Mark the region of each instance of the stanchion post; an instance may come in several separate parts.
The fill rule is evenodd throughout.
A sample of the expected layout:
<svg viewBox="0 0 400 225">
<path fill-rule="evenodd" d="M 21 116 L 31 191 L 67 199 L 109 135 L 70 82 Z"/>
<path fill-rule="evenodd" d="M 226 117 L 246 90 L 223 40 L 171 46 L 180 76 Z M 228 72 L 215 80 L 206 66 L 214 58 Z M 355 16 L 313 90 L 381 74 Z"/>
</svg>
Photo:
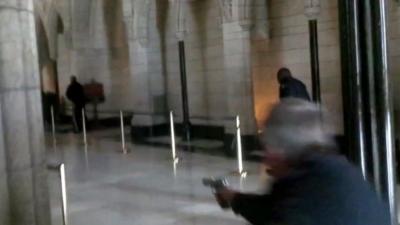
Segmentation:
<svg viewBox="0 0 400 225">
<path fill-rule="evenodd" d="M 124 117 L 123 117 L 124 115 L 122 110 L 120 110 L 120 116 L 121 132 L 121 136 L 122 148 L 123 154 L 127 154 L 127 150 L 125 141 L 125 137 L 124 122 Z"/>
<path fill-rule="evenodd" d="M 240 176 L 246 176 L 247 172 L 246 173 L 243 169 L 242 149 L 241 137 L 240 122 L 240 117 L 238 116 L 236 116 L 236 131 L 237 149 L 237 154 L 238 168 L 238 172 Z"/>
<path fill-rule="evenodd" d="M 86 125 L 86 120 L 85 113 L 85 109 L 82 109 L 82 120 L 83 136 L 83 140 L 85 145 L 87 145 L 87 140 Z"/>
<path fill-rule="evenodd" d="M 88 151 L 88 147 L 86 144 L 84 147 L 85 161 L 86 170 L 87 169 L 89 169 L 89 158 Z"/>
<path fill-rule="evenodd" d="M 52 130 L 53 144 L 57 143 L 56 142 L 56 133 L 55 122 L 54 107 L 52 104 L 51 109 L 51 118 Z"/>
<path fill-rule="evenodd" d="M 47 168 L 52 171 L 57 171 L 58 174 L 60 179 L 61 195 L 61 210 L 63 225 L 68 225 L 68 209 L 67 194 L 65 165 L 66 164 L 63 163 L 59 164 L 49 164 L 48 163 Z"/>
<path fill-rule="evenodd" d="M 241 191 L 245 190 L 244 189 L 244 186 L 245 176 L 240 176 L 239 181 L 240 192 Z"/>
<path fill-rule="evenodd" d="M 176 148 L 175 135 L 174 122 L 173 111 L 170 111 L 170 130 L 171 142 L 172 158 L 174 162 L 178 162 L 179 159 L 178 158 L 176 154 Z"/>
<path fill-rule="evenodd" d="M 59 167 L 60 178 L 61 184 L 61 191 L 62 209 L 63 225 L 68 225 L 68 221 L 67 196 L 66 180 L 65 171 L 65 165 L 63 164 L 62 163 Z"/>
<path fill-rule="evenodd" d="M 178 160 L 175 160 L 171 163 L 173 163 L 173 173 L 175 179 L 177 176 L 177 168 Z"/>
</svg>

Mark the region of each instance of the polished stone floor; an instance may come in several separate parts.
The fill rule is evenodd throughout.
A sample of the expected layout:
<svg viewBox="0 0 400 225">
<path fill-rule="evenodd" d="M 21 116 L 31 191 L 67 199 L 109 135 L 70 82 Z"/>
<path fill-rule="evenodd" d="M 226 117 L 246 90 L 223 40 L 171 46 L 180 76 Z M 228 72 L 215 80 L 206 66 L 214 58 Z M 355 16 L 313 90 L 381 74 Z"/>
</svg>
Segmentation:
<svg viewBox="0 0 400 225">
<path fill-rule="evenodd" d="M 246 178 L 242 179 L 232 173 L 236 168 L 237 164 L 235 160 L 219 156 L 213 156 L 204 154 L 183 152 L 178 149 L 179 163 L 175 165 L 171 159 L 170 149 L 144 146 L 129 145 L 130 153 L 126 155 L 122 154 L 121 145 L 117 138 L 108 138 L 118 136 L 118 130 L 108 130 L 89 133 L 89 145 L 84 147 L 81 135 L 73 134 L 58 134 L 56 146 L 48 137 L 48 162 L 53 164 L 63 162 L 66 167 L 66 173 L 68 201 L 68 213 L 69 225 L 166 225 L 170 224 L 183 225 L 209 225 L 213 224 L 224 225 L 242 225 L 247 223 L 241 218 L 236 216 L 230 211 L 222 211 L 215 202 L 210 190 L 202 185 L 201 178 L 212 176 L 216 177 L 226 176 L 232 187 L 246 191 L 258 191 L 262 189 L 263 177 L 259 175 L 259 166 L 255 163 L 245 162 L 244 165 L 249 174 Z M 61 215 L 60 187 L 58 173 L 49 171 L 49 181 L 53 224 L 62 224 Z"/>
</svg>

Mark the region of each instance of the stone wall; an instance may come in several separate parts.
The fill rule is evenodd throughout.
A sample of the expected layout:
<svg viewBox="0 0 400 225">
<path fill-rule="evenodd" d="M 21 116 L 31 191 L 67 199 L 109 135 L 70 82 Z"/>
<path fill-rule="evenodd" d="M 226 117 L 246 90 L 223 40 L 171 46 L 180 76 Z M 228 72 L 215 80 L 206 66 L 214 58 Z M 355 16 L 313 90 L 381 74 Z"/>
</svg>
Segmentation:
<svg viewBox="0 0 400 225">
<path fill-rule="evenodd" d="M 123 4 L 125 25 L 127 33 L 129 49 L 130 74 L 132 82 L 131 90 L 132 96 L 130 106 L 134 112 L 142 114 L 134 117 L 134 123 L 141 126 L 148 126 L 156 124 L 160 124 L 165 122 L 164 116 L 154 116 L 154 114 L 160 114 L 165 112 L 166 102 L 165 87 L 166 89 L 165 80 L 165 58 L 162 58 L 161 41 L 164 38 L 160 29 L 165 29 L 158 22 L 158 18 L 162 16 L 157 13 L 159 9 L 160 5 L 158 1 L 138 1 L 126 0 Z M 166 19 L 160 19 L 163 23 Z M 163 8 L 160 12 L 163 12 Z"/>
<path fill-rule="evenodd" d="M 163 113 L 172 110 L 181 118 L 181 100 L 179 58 L 176 34 L 176 13 L 172 3 L 164 0 L 148 1 L 122 0 L 112 1 L 79 0 L 81 1 L 60 1 L 56 4 L 58 13 L 63 21 L 65 28 L 63 33 L 57 35 L 57 61 L 59 76 L 60 92 L 64 93 L 69 81 L 70 74 L 76 74 L 81 81 L 88 82 L 93 78 L 105 84 L 106 102 L 100 110 L 111 110 L 124 109 L 153 114 Z M 250 134 L 256 132 L 252 119 L 247 114 L 255 115 L 258 125 L 262 123 L 272 105 L 278 101 L 278 85 L 276 81 L 276 73 L 280 67 L 285 66 L 291 69 L 295 76 L 305 82 L 311 93 L 308 25 L 304 13 L 304 0 L 252 0 L 252 25 L 249 31 L 251 49 L 241 51 L 241 57 L 231 56 L 240 46 L 232 42 L 224 31 L 224 22 L 220 1 L 214 0 L 203 0 L 185 2 L 187 33 L 185 39 L 190 116 L 195 124 L 226 126 L 226 118 L 242 113 Z M 322 0 L 322 11 L 319 20 L 319 36 L 322 100 L 335 121 L 334 132 L 342 133 L 342 106 L 337 1 Z M 137 117 L 138 121 L 146 124 L 165 123 L 165 118 L 152 116 Z M 239 77 L 229 76 L 237 72 L 228 69 L 229 63 L 243 63 Z M 239 79 L 251 81 L 246 87 L 239 86 Z M 238 97 L 243 97 L 241 103 L 233 100 L 233 94 Z M 240 58 L 247 59 L 250 66 L 248 69 Z M 230 93 L 235 84 L 238 91 Z M 243 38 L 246 32 L 242 32 L 239 36 Z"/>
<path fill-rule="evenodd" d="M 222 25 L 218 1 L 210 0 L 196 1 L 185 5 L 187 33 L 185 39 L 186 55 L 187 77 L 188 92 L 190 115 L 194 117 L 191 122 L 212 125 L 223 125 L 223 121 L 221 118 L 227 116 L 226 88 L 224 71 Z M 169 109 L 174 110 L 178 115 L 182 115 L 179 62 L 178 43 L 176 35 L 176 21 L 174 8 L 170 6 L 166 24 L 165 51 L 162 55 L 166 58 L 167 92 Z"/>
<path fill-rule="evenodd" d="M 81 83 L 88 83 L 93 80 L 104 84 L 106 98 L 106 102 L 100 106 L 100 110 L 110 111 L 115 111 L 121 109 L 132 109 L 131 101 L 132 95 L 130 91 L 132 85 L 129 81 L 130 74 L 129 69 L 129 58 L 126 35 L 122 11 L 122 1 L 118 0 L 105 0 L 101 1 L 93 0 L 65 1 L 46 1 L 42 0 L 36 2 L 35 8 L 37 16 L 37 20 L 41 20 L 45 28 L 49 49 L 47 55 L 58 64 L 57 66 L 60 95 L 64 96 L 71 75 L 76 75 Z M 63 31 L 57 30 L 58 23 L 62 23 Z"/>
<path fill-rule="evenodd" d="M 255 20 L 251 29 L 251 49 L 246 57 L 252 65 L 249 71 L 241 71 L 253 81 L 252 87 L 254 92 L 254 107 L 257 123 L 261 124 L 271 106 L 278 101 L 278 85 L 275 78 L 277 70 L 283 66 L 289 67 L 297 77 L 305 82 L 311 93 L 308 24 L 304 14 L 304 4 L 302 0 L 290 1 L 269 1 L 268 6 L 262 1 L 255 1 L 254 8 Z M 187 27 L 186 46 L 189 105 L 192 121 L 199 124 L 216 125 L 224 125 L 223 117 L 231 117 L 237 114 L 228 110 L 231 103 L 228 94 L 229 78 L 225 73 L 231 73 L 224 60 L 227 56 L 227 48 L 239 48 L 238 43 L 233 46 L 228 45 L 230 40 L 224 39 L 223 20 L 218 1 L 212 0 L 205 1 L 194 1 L 185 5 L 187 14 L 186 23 Z M 319 37 L 321 77 L 322 100 L 335 121 L 334 132 L 342 133 L 342 110 L 338 23 L 338 17 L 336 1 L 323 0 L 322 5 L 322 10 L 319 22 Z M 150 40 L 149 47 L 152 55 L 161 54 L 162 68 L 158 71 L 164 73 L 166 81 L 167 110 L 174 110 L 179 116 L 181 112 L 181 99 L 178 50 L 176 35 L 176 24 L 174 9 L 170 4 L 159 5 L 157 25 L 160 43 Z M 231 58 L 232 63 L 242 63 L 241 57 Z M 253 103 L 245 107 L 250 112 Z M 237 89 L 237 93 L 244 95 L 241 90 Z"/>
<path fill-rule="evenodd" d="M 85 1 L 76 2 L 74 6 L 73 24 L 71 32 L 72 34 L 72 50 L 70 48 L 72 73 L 77 75 L 80 81 L 87 83 L 94 79 L 99 82 L 104 84 L 106 98 L 106 102 L 102 104 L 100 109 L 105 110 L 131 109 L 130 102 L 131 96 L 129 92 L 130 87 L 129 76 L 129 58 L 127 48 L 127 43 L 125 29 L 123 22 L 122 9 L 122 4 L 120 0 L 96 1 Z M 64 78 L 69 77 L 69 74 L 59 74 Z"/>
</svg>

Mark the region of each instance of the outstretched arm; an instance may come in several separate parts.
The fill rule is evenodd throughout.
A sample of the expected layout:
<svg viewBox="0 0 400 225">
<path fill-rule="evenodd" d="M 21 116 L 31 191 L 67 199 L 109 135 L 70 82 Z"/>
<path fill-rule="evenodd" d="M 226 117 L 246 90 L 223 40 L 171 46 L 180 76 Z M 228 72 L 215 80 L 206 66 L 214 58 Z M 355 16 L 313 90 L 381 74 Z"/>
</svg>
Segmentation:
<svg viewBox="0 0 400 225">
<path fill-rule="evenodd" d="M 247 194 L 241 193 L 228 189 L 224 189 L 216 193 L 217 200 L 221 206 L 223 205 L 230 206 L 235 214 L 241 215 L 243 217 L 251 223 L 255 225 L 261 224 L 265 224 L 267 220 L 269 215 L 270 215 L 268 207 L 268 202 L 270 202 L 270 195 Z"/>
<path fill-rule="evenodd" d="M 234 196 L 231 205 L 233 212 L 242 216 L 251 223 L 255 225 L 264 224 L 270 215 L 268 206 L 268 202 L 270 202 L 270 195 L 245 194 L 239 193 Z"/>
</svg>

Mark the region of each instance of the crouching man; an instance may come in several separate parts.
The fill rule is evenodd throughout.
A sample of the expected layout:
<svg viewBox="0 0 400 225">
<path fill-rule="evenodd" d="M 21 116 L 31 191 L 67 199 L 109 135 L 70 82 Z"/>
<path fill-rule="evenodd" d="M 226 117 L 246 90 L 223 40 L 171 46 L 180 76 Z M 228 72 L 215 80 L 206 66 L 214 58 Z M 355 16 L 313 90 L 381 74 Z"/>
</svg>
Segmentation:
<svg viewBox="0 0 400 225">
<path fill-rule="evenodd" d="M 262 137 L 266 149 L 265 163 L 269 168 L 267 172 L 274 177 L 271 192 L 262 195 L 241 193 L 228 188 L 224 188 L 216 193 L 216 198 L 219 203 L 232 209 L 234 213 L 242 216 L 254 225 L 383 225 L 390 225 L 390 217 L 388 208 L 378 197 L 370 185 L 364 181 L 361 172 L 343 157 L 334 154 L 332 150 L 332 143 L 327 133 L 323 131 L 320 119 L 322 114 L 318 105 L 299 99 L 286 99 L 275 107 L 266 123 Z"/>
</svg>

